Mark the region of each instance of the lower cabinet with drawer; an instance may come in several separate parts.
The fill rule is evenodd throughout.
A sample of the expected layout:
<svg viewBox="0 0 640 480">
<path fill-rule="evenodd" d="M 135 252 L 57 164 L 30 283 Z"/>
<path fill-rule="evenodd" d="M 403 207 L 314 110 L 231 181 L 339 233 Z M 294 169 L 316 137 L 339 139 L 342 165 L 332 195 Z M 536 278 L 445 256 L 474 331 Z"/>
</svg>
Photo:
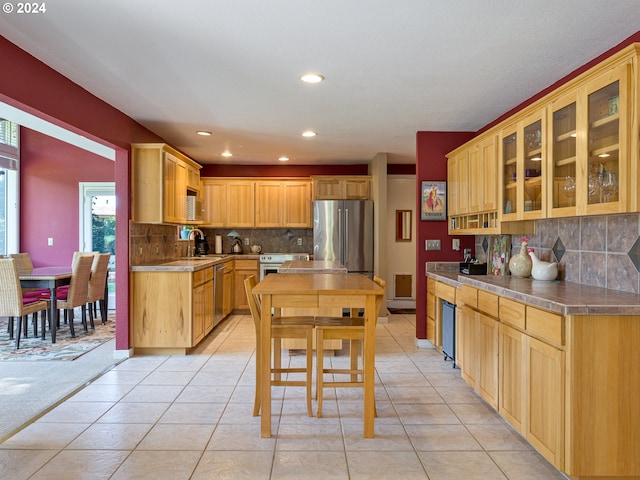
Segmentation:
<svg viewBox="0 0 640 480">
<path fill-rule="evenodd" d="M 213 327 L 213 266 L 196 271 L 145 271 L 131 272 L 130 277 L 131 296 L 130 319 L 130 335 L 131 345 L 137 352 L 148 353 L 187 353 L 192 347 L 196 346 Z"/>
<path fill-rule="evenodd" d="M 635 405 L 640 394 L 640 315 L 562 315 L 464 284 L 458 291 L 458 341 L 457 362 L 461 367 L 462 377 L 539 452 L 557 468 L 573 479 L 611 479 L 640 478 L 640 464 L 637 460 L 640 449 L 640 438 L 637 433 L 640 422 L 640 410 Z"/>
</svg>

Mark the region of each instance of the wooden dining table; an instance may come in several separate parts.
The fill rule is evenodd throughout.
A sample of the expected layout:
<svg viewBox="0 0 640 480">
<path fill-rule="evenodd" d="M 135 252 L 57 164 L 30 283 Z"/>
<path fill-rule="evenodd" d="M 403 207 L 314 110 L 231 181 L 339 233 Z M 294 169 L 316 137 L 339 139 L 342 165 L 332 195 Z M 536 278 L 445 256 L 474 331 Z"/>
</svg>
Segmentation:
<svg viewBox="0 0 640 480">
<path fill-rule="evenodd" d="M 374 396 L 375 374 L 375 332 L 377 319 L 376 298 L 384 294 L 384 290 L 369 278 L 361 274 L 327 273 L 282 274 L 274 273 L 268 275 L 254 287 L 253 292 L 262 296 L 261 319 L 261 358 L 259 362 L 261 385 L 271 386 L 271 357 L 272 347 L 271 334 L 272 308 L 275 316 L 279 316 L 282 308 L 292 307 L 307 308 L 325 307 L 364 308 L 365 334 L 363 349 L 364 415 L 364 438 L 373 438 L 374 431 L 375 400 Z M 261 436 L 265 438 L 271 437 L 271 388 L 261 388 Z"/>
<path fill-rule="evenodd" d="M 56 342 L 56 330 L 57 324 L 56 320 L 57 304 L 57 298 L 56 293 L 58 287 L 70 284 L 72 273 L 72 266 L 57 267 L 54 266 L 50 267 L 34 267 L 31 273 L 18 273 L 22 288 L 48 288 L 50 293 L 50 301 L 49 314 L 52 344 Z M 46 336 L 44 327 L 42 330 L 42 339 L 44 340 Z"/>
</svg>

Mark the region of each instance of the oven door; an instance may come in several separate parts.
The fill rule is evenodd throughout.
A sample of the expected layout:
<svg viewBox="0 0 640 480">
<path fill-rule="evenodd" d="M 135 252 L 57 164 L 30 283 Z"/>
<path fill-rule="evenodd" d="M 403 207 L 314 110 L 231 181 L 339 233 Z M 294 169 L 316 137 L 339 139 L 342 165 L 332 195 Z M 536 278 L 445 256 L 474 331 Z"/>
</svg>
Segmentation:
<svg viewBox="0 0 640 480">
<path fill-rule="evenodd" d="M 262 263 L 260 265 L 260 280 L 262 280 L 267 274 L 272 273 L 278 273 L 279 271 L 280 264 Z"/>
</svg>

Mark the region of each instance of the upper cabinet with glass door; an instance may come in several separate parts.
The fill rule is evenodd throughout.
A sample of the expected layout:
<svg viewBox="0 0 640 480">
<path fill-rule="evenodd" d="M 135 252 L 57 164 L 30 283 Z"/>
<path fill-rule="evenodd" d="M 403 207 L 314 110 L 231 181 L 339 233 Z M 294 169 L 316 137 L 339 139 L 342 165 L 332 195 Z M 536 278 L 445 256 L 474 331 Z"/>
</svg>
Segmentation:
<svg viewBox="0 0 640 480">
<path fill-rule="evenodd" d="M 629 174 L 627 135 L 628 82 L 627 77 L 628 68 L 626 64 L 613 69 L 589 82 L 573 93 L 552 102 L 550 131 L 553 139 L 550 156 L 549 169 L 552 173 L 549 184 L 550 196 L 550 217 L 555 217 L 623 212 L 628 209 L 625 182 Z"/>
<path fill-rule="evenodd" d="M 502 200 L 501 204 L 503 221 L 524 220 L 543 218 L 545 213 L 545 198 L 544 193 L 546 189 L 543 181 L 544 169 L 544 156 L 545 134 L 543 126 L 544 122 L 544 110 L 524 118 L 514 125 L 503 130 L 501 150 L 502 168 Z"/>
<path fill-rule="evenodd" d="M 587 154 L 588 162 L 585 169 L 587 186 L 586 207 L 585 213 L 613 213 L 622 211 L 626 208 L 621 201 L 626 192 L 620 192 L 620 178 L 625 178 L 628 173 L 626 169 L 627 164 L 621 161 L 627 158 L 626 137 L 622 132 L 626 132 L 626 123 L 625 118 L 627 109 L 625 104 L 628 97 L 624 95 L 622 105 L 620 101 L 621 92 L 626 92 L 626 64 L 599 78 L 587 85 Z"/>
</svg>

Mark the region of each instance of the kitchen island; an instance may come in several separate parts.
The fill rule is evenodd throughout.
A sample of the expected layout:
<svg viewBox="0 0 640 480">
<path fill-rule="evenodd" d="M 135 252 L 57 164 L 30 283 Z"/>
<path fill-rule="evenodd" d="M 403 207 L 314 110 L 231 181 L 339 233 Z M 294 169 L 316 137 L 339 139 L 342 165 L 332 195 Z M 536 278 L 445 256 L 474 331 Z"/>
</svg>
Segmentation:
<svg viewBox="0 0 640 480">
<path fill-rule="evenodd" d="M 344 265 L 337 261 L 309 260 L 293 260 L 284 262 L 279 269 L 279 273 L 293 274 L 308 273 L 342 273 L 347 274 L 347 269 Z M 312 316 L 335 317 L 342 317 L 342 308 L 338 307 L 291 308 L 285 308 L 282 312 L 283 316 Z M 283 339 L 282 348 L 290 350 L 300 350 L 305 348 L 305 341 L 302 339 Z M 324 340 L 324 349 L 336 351 L 342 349 L 342 340 Z M 313 339 L 313 348 L 315 349 L 316 336 L 314 332 Z"/>
<path fill-rule="evenodd" d="M 464 275 L 451 271 L 428 271 L 428 310 L 440 322 L 442 297 L 456 304 L 456 362 L 461 369 L 461 376 L 493 408 L 557 468 L 573 479 L 619 479 L 640 477 L 640 434 L 640 410 L 636 406 L 640 388 L 640 297 L 634 294 L 560 281 L 546 282 L 508 276 Z"/>
<path fill-rule="evenodd" d="M 347 268 L 338 261 L 308 260 L 294 260 L 290 261 L 285 261 L 279 269 L 279 273 L 347 273 Z"/>
</svg>

